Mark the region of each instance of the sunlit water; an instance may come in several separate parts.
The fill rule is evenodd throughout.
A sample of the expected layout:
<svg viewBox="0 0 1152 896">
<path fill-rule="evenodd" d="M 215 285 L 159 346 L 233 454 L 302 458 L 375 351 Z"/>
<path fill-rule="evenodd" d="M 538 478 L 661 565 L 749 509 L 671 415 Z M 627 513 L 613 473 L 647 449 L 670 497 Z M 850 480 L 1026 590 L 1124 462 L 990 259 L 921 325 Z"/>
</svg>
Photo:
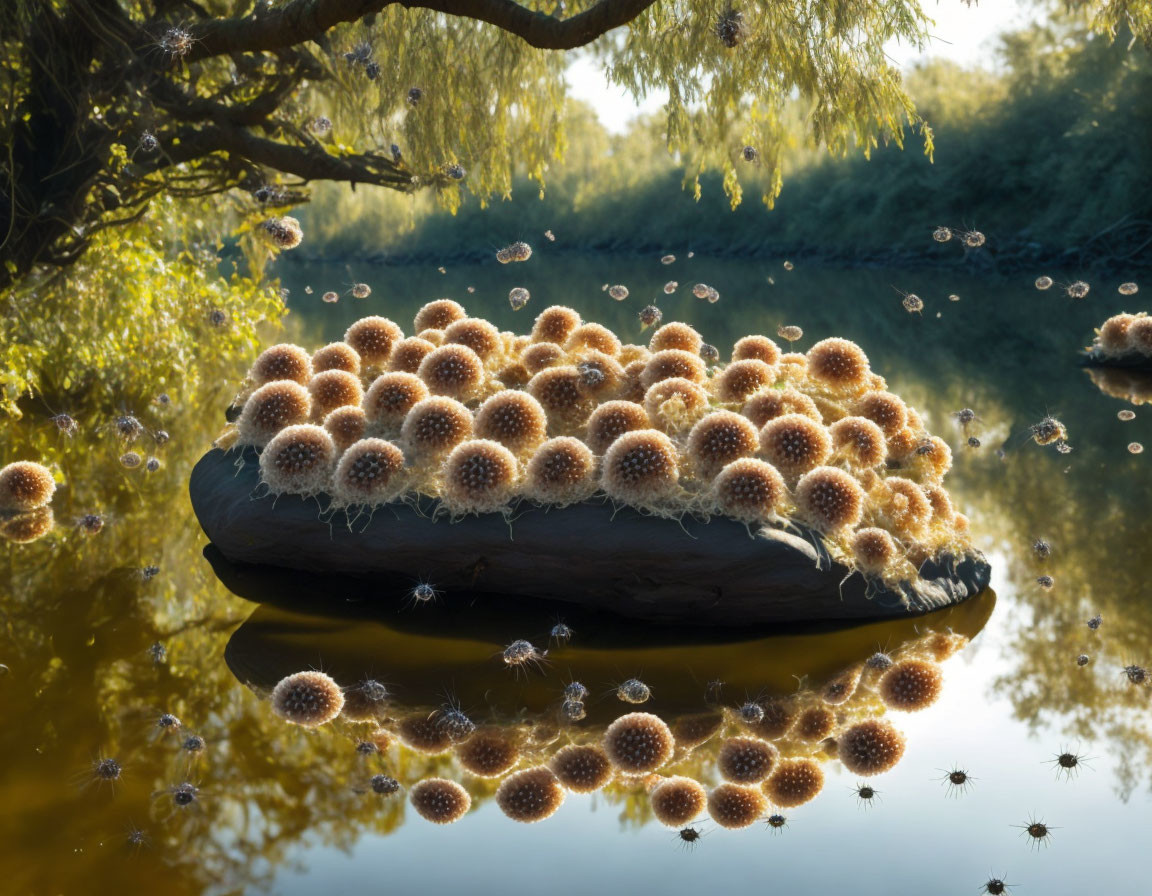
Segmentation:
<svg viewBox="0 0 1152 896">
<path fill-rule="evenodd" d="M 449 295 L 504 328 L 525 332 L 541 308 L 562 302 L 640 342 L 639 308 L 655 302 L 668 320 L 689 321 L 724 353 L 739 335 L 802 326 L 801 349 L 830 334 L 856 339 L 891 385 L 952 445 L 957 463 L 946 484 L 994 566 L 993 593 L 934 617 L 827 632 L 681 632 L 545 607 L 412 606 L 364 585 L 251 573 L 209 556 L 185 496 L 189 468 L 217 432 L 239 370 L 224 373 L 213 395 L 172 395 L 173 405 L 133 409 L 148 427 L 172 432 L 158 473 L 120 468 L 121 446 L 100 417 L 73 408 L 85 431 L 72 442 L 53 434 L 45 412 L 19 425 L 4 460 L 26 447 L 59 463 L 69 484 L 56 497 L 57 530 L 35 544 L 4 546 L 0 767 L 3 892 L 22 893 L 404 892 L 711 892 L 722 888 L 871 894 L 976 893 L 991 876 L 1026 894 L 1145 893 L 1144 843 L 1152 801 L 1152 689 L 1130 684 L 1123 667 L 1152 662 L 1152 611 L 1144 575 L 1152 539 L 1150 453 L 1130 455 L 1129 442 L 1152 444 L 1152 411 L 1101 391 L 1076 363 L 1076 353 L 1104 317 L 1143 306 L 1115 291 L 1131 270 L 1087 277 L 1093 290 L 1082 302 L 1031 286 L 1041 272 L 1068 283 L 1082 272 L 1037 271 L 999 277 L 921 271 L 786 270 L 782 263 L 676 259 L 554 256 L 545 243 L 527 264 L 428 269 L 283 265 L 293 338 L 312 345 L 337 338 L 355 318 L 376 312 L 406 324 L 426 300 Z M 589 685 L 588 718 L 572 730 L 595 731 L 628 708 L 611 693 L 614 683 L 638 675 L 653 687 L 645 709 L 668 717 L 709 710 L 707 682 L 724 679 L 718 702 L 730 711 L 748 698 L 794 693 L 809 701 L 832 676 L 881 647 L 912 649 L 926 631 L 952 628 L 973 640 L 945 663 L 941 699 L 918 714 L 882 710 L 866 677 L 846 716 L 881 712 L 907 736 L 907 750 L 896 768 L 870 780 L 879 798 L 864 806 L 853 791 L 861 779 L 791 735 L 779 742 L 785 753 L 816 756 L 827 776 L 821 794 L 787 814 L 784 829 L 724 830 L 701 813 L 702 837 L 691 850 L 652 818 L 642 783 L 617 784 L 593 796 L 570 795 L 552 818 L 527 826 L 505 818 L 493 797 L 497 784 L 467 775 L 449 753 L 429 757 L 397 744 L 365 757 L 354 746 L 372 727 L 341 721 L 313 733 L 280 722 L 264 697 L 282 674 L 314 666 L 350 682 L 372 674 L 395 688 L 394 716 L 456 700 L 477 720 L 498 719 L 539 763 L 561 746 L 537 722 L 554 719 L 561 686 L 575 676 Z M 430 825 L 403 798 L 366 793 L 369 776 L 384 771 L 409 786 L 433 774 L 460 781 L 472 794 L 472 810 L 454 825 Z M 520 636 L 543 645 L 559 611 L 577 632 L 544 668 L 515 678 L 500 662 L 499 647 Z M 1065 422 L 1073 452 L 1062 455 L 1029 442 L 1025 429 L 1048 412 Z M 717 736 L 673 767 L 715 785 Z M 110 756 L 124 767 L 115 784 L 93 779 L 92 763 Z M 200 788 L 194 805 L 177 809 L 169 789 L 187 780 Z M 1061 775 L 1051 760 L 1065 749 L 1086 758 L 1077 774 Z M 154 721 L 167 710 L 185 723 L 180 737 L 160 736 Z M 89 536 L 74 524 L 94 510 L 108 517 L 103 532 Z M 1021 827 L 1036 819 L 1051 827 L 1050 840 L 1034 844 Z M 953 792 L 942 778 L 957 767 L 973 778 L 964 792 Z M 949 415 L 973 407 L 980 420 L 965 434 Z M 923 314 L 908 314 L 900 303 L 910 291 L 924 299 Z M 533 297 L 515 313 L 506 295 L 520 285 Z M 715 305 L 691 296 L 697 282 L 719 290 Z M 1038 536 L 1052 542 L 1052 558 L 1040 562 L 1031 549 Z M 630 298 L 616 303 L 601 286 L 626 284 Z M 207 747 L 195 755 L 179 746 L 193 732 Z M 373 287 L 364 301 L 349 294 L 356 281 Z"/>
</svg>

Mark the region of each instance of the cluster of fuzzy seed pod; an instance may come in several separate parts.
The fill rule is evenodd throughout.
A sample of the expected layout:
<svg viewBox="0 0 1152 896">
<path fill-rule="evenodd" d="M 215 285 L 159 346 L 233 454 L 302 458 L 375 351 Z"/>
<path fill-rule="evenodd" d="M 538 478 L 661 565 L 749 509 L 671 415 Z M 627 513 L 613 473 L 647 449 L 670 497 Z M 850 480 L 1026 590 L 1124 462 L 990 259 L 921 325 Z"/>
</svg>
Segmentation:
<svg viewBox="0 0 1152 896">
<path fill-rule="evenodd" d="M 560 506 L 601 496 L 648 513 L 728 517 L 750 526 L 801 524 L 823 535 L 835 558 L 865 575 L 888 583 L 913 578 L 923 559 L 967 550 L 965 523 L 941 484 L 953 461 L 949 445 L 928 433 L 920 416 L 886 388 L 860 347 L 846 339 L 823 339 L 805 354 L 787 353 L 763 334 L 738 339 L 726 365 L 693 327 L 675 321 L 656 327 L 646 345 L 625 344 L 608 329 L 561 305 L 543 309 L 526 336 L 501 331 L 451 299 L 437 299 L 418 310 L 411 337 L 387 317 L 367 317 L 351 325 L 342 339 L 310 353 L 297 345 L 275 345 L 262 353 L 249 371 L 236 428 L 237 444 L 265 450 L 278 438 L 275 455 L 261 464 L 273 492 L 330 493 L 338 505 L 379 504 L 417 494 L 437 497 L 451 514 L 509 512 L 520 501 Z M 1102 327 L 1101 343 L 1128 351 L 1152 324 L 1146 315 L 1119 315 Z"/>
<path fill-rule="evenodd" d="M 1098 328 L 1093 348 L 1094 352 L 1107 359 L 1115 359 L 1133 357 L 1152 359 L 1152 316 L 1145 312 L 1134 314 L 1122 313 L 1109 318 Z"/>
</svg>

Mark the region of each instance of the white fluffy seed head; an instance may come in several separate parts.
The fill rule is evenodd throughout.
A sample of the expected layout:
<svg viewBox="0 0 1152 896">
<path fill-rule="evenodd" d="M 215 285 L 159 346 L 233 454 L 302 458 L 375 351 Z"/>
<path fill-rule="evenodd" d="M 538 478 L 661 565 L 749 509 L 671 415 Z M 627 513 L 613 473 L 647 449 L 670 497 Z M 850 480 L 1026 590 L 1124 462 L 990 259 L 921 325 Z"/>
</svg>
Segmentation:
<svg viewBox="0 0 1152 896">
<path fill-rule="evenodd" d="M 326 429 L 310 424 L 300 424 L 284 429 L 269 441 L 260 455 L 261 477 L 272 493 L 290 493 L 308 496 L 325 491 L 328 487 L 336 456 L 335 444 Z"/>
<path fill-rule="evenodd" d="M 311 396 L 305 387 L 292 380 L 282 380 L 267 383 L 256 389 L 247 399 L 237 422 L 238 444 L 262 447 L 279 432 L 288 427 L 309 421 L 312 405 Z"/>
<path fill-rule="evenodd" d="M 487 439 L 473 439 L 457 445 L 449 455 L 442 468 L 442 501 L 453 513 L 486 513 L 503 509 L 514 495 L 519 475 L 519 465 L 514 455 L 501 444 Z"/>
<path fill-rule="evenodd" d="M 404 490 L 404 457 L 399 448 L 390 442 L 381 439 L 369 438 L 358 441 L 348 448 L 341 457 L 334 476 L 333 494 L 338 504 L 351 505 L 373 505 L 385 503 L 392 500 Z"/>
<path fill-rule="evenodd" d="M 670 439 L 661 431 L 648 429 L 629 432 L 619 437 L 609 448 L 604 457 L 601 480 L 605 492 L 614 499 L 641 507 L 656 505 L 672 497 L 678 488 L 679 466 L 677 451 Z"/>
</svg>

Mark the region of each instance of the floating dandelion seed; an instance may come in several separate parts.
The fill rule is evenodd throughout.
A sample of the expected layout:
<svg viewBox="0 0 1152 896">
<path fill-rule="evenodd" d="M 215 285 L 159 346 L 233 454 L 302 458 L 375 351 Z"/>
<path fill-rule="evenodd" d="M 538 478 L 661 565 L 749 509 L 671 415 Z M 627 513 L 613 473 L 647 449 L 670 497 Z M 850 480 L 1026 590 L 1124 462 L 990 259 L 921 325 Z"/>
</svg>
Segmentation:
<svg viewBox="0 0 1152 896">
<path fill-rule="evenodd" d="M 983 885 L 982 892 L 994 896 L 1007 896 L 1010 884 L 1006 883 L 1002 878 L 992 877 Z"/>
<path fill-rule="evenodd" d="M 720 294 L 714 287 L 709 287 L 705 297 L 710 304 L 714 304 L 720 300 Z"/>
<path fill-rule="evenodd" d="M 939 243 L 945 243 L 952 239 L 953 234 L 950 228 L 941 226 L 935 229 L 932 234 L 934 240 Z"/>
<path fill-rule="evenodd" d="M 1052 278 L 1048 276 L 1040 276 L 1034 281 L 1035 289 L 1043 291 L 1049 289 L 1055 284 Z"/>
<path fill-rule="evenodd" d="M 948 299 L 952 302 L 959 302 L 961 299 L 959 295 L 955 294 L 949 294 Z"/>
<path fill-rule="evenodd" d="M 504 663 L 509 667 L 515 669 L 532 666 L 539 668 L 546 657 L 548 651 L 540 651 L 528 641 L 523 639 L 519 639 L 514 641 L 505 648 L 502 654 Z"/>
<path fill-rule="evenodd" d="M 314 133 L 321 135 L 328 133 L 332 128 L 332 121 L 326 116 L 321 115 L 316 117 L 311 121 L 310 126 Z"/>
<path fill-rule="evenodd" d="M 954 768 L 946 772 L 941 780 L 947 786 L 947 792 L 949 796 L 958 796 L 966 793 L 975 779 L 965 770 L 958 768 Z"/>
<path fill-rule="evenodd" d="M 964 239 L 965 246 L 972 248 L 977 248 L 983 246 L 986 241 L 985 235 L 981 232 L 977 231 L 973 231 L 965 234 Z"/>
<path fill-rule="evenodd" d="M 676 260 L 676 256 L 672 254 L 667 254 L 662 256 L 660 260 L 662 264 L 667 265 L 673 264 Z"/>
<path fill-rule="evenodd" d="M 338 302 L 339 298 L 338 294 L 334 291 L 326 291 L 322 296 L 322 301 L 326 303 L 334 303 Z"/>
<path fill-rule="evenodd" d="M 894 665 L 894 660 L 887 653 L 878 651 L 870 656 L 865 662 L 866 666 L 874 670 L 883 671 Z"/>
<path fill-rule="evenodd" d="M 910 313 L 919 313 L 923 311 L 924 307 L 923 301 L 916 295 L 911 293 L 903 297 L 902 303 L 903 307 Z"/>
<path fill-rule="evenodd" d="M 780 325 L 777 330 L 777 335 L 781 338 L 791 343 L 798 341 L 803 338 L 803 330 L 799 326 L 789 325 Z"/>
<path fill-rule="evenodd" d="M 563 694 L 566 700 L 579 702 L 584 700 L 588 696 L 589 692 L 587 688 L 580 682 L 574 681 L 565 686 Z"/>
<path fill-rule="evenodd" d="M 1081 654 L 1077 656 L 1076 661 L 1077 665 L 1081 667 L 1088 665 L 1090 661 L 1090 657 L 1086 654 Z"/>
<path fill-rule="evenodd" d="M 550 631 L 550 639 L 559 644 L 566 644 L 570 642 L 573 636 L 573 632 L 571 628 L 562 622 L 557 622 Z"/>
<path fill-rule="evenodd" d="M 1082 299 L 1086 297 L 1090 290 L 1089 284 L 1084 281 L 1075 281 L 1067 286 L 1065 291 L 1070 298 L 1077 299 Z"/>
<path fill-rule="evenodd" d="M 416 604 L 427 604 L 436 600 L 440 593 L 432 584 L 420 582 L 416 584 L 409 593 L 409 598 Z"/>
<path fill-rule="evenodd" d="M 741 155 L 746 162 L 755 162 L 759 160 L 760 155 L 758 150 L 753 146 L 747 145 L 742 148 Z"/>
<path fill-rule="evenodd" d="M 194 38 L 188 30 L 180 27 L 171 27 L 164 32 L 158 43 L 161 50 L 168 55 L 174 58 L 180 58 L 187 55 L 191 50 Z"/>
<path fill-rule="evenodd" d="M 396 779 L 384 774 L 376 774 L 370 780 L 370 787 L 373 793 L 384 796 L 395 795 L 400 789 L 400 784 Z"/>
<path fill-rule="evenodd" d="M 1068 751 L 1062 751 L 1047 762 L 1053 765 L 1058 778 L 1063 776 L 1067 781 L 1078 775 L 1081 767 L 1089 767 L 1087 757 Z"/>
<path fill-rule="evenodd" d="M 423 90 L 419 87 L 412 87 L 408 90 L 406 101 L 407 99 L 408 104 L 415 106 L 419 103 L 423 96 Z"/>
<path fill-rule="evenodd" d="M 365 299 L 369 297 L 371 293 L 371 287 L 365 283 L 355 283 L 350 290 L 352 297 L 359 299 Z"/>
<path fill-rule="evenodd" d="M 530 294 L 528 290 L 522 287 L 515 287 L 509 291 L 509 302 L 513 311 L 518 311 L 525 307 L 530 298 Z"/>
<path fill-rule="evenodd" d="M 668 281 L 663 288 L 664 293 L 669 295 L 673 294 L 679 285 L 677 281 Z"/>
<path fill-rule="evenodd" d="M 783 814 L 775 813 L 768 816 L 766 823 L 773 834 L 779 833 L 787 824 L 786 818 Z"/>
<path fill-rule="evenodd" d="M 618 699 L 629 704 L 641 704 L 647 702 L 651 696 L 651 692 L 648 686 L 638 679 L 633 678 L 625 681 L 617 687 L 615 692 Z"/>
<path fill-rule="evenodd" d="M 1135 419 L 1136 415 L 1133 411 L 1126 409 L 1118 411 L 1117 415 L 1118 419 L 1125 422 L 1129 422 Z"/>
<path fill-rule="evenodd" d="M 1095 631 L 1099 629 L 1102 623 L 1102 616 L 1098 614 L 1087 621 L 1086 625 L 1087 625 L 1089 629 Z"/>
<path fill-rule="evenodd" d="M 161 463 L 157 457 L 149 457 L 144 465 L 147 472 L 152 473 L 156 472 L 161 468 Z"/>
<path fill-rule="evenodd" d="M 76 436 L 78 429 L 78 425 L 75 419 L 67 414 L 58 414 L 51 417 L 50 421 L 55 425 L 59 432 L 68 437 Z"/>
<path fill-rule="evenodd" d="M 364 68 L 364 73 L 369 80 L 377 80 L 381 72 L 380 64 L 375 61 L 369 61 Z"/>
<path fill-rule="evenodd" d="M 730 49 L 737 47 L 743 41 L 745 34 L 745 29 L 743 13 L 730 6 L 718 16 L 713 29 L 716 36 L 724 46 Z"/>
<path fill-rule="evenodd" d="M 1039 576 L 1036 581 L 1041 588 L 1045 590 L 1050 590 L 1054 585 L 1054 580 L 1052 576 L 1047 575 Z"/>
<path fill-rule="evenodd" d="M 261 224 L 263 232 L 268 241 L 277 248 L 283 250 L 290 250 L 299 246 L 303 238 L 303 233 L 298 220 L 289 216 L 268 219 Z"/>
<path fill-rule="evenodd" d="M 149 648 L 149 654 L 154 664 L 161 665 L 165 663 L 167 659 L 167 651 L 165 646 L 159 642 L 154 642 Z"/>
<path fill-rule="evenodd" d="M 754 701 L 747 701 L 739 707 L 737 711 L 742 721 L 749 725 L 755 725 L 760 723 L 763 719 L 765 714 L 764 709 L 760 704 Z"/>
<path fill-rule="evenodd" d="M 144 131 L 140 136 L 138 145 L 141 151 L 147 153 L 153 153 L 159 146 L 159 141 L 150 131 Z"/>
<path fill-rule="evenodd" d="M 201 753 L 206 747 L 206 742 L 204 738 L 198 735 L 189 735 L 182 743 L 180 748 L 189 753 Z"/>
<path fill-rule="evenodd" d="M 1141 686 L 1148 683 L 1148 673 L 1145 668 L 1135 664 L 1130 664 L 1123 669 L 1123 673 L 1131 684 Z"/>
<path fill-rule="evenodd" d="M 1046 560 L 1051 556 L 1052 550 L 1051 544 L 1045 539 L 1041 538 L 1037 538 L 1033 543 L 1032 548 L 1034 555 L 1040 560 Z"/>
<path fill-rule="evenodd" d="M 680 842 L 682 847 L 690 850 L 695 848 L 698 842 L 703 835 L 701 831 L 692 827 L 685 827 L 677 832 L 675 835 Z"/>
<path fill-rule="evenodd" d="M 656 305 L 647 305 L 637 314 L 643 331 L 659 324 L 663 317 L 662 311 Z"/>
<path fill-rule="evenodd" d="M 549 230 L 544 231 L 544 235 L 550 242 L 554 242 L 556 238 L 553 232 L 549 228 Z"/>
<path fill-rule="evenodd" d="M 711 287 L 703 283 L 698 283 L 693 286 L 692 291 L 694 296 L 699 299 L 707 299 Z"/>
<path fill-rule="evenodd" d="M 878 792 L 868 784 L 860 783 L 853 789 L 861 806 L 869 809 L 878 799 Z"/>
<path fill-rule="evenodd" d="M 794 268 L 794 264 L 789 260 L 785 260 L 782 265 L 783 269 L 787 271 L 792 271 Z"/>
<path fill-rule="evenodd" d="M 526 242 L 518 241 L 500 250 L 496 253 L 496 257 L 499 262 L 505 264 L 512 262 L 524 262 L 529 260 L 532 254 L 532 249 Z"/>
<path fill-rule="evenodd" d="M 629 295 L 629 291 L 626 286 L 618 284 L 609 287 L 608 292 L 610 297 L 618 301 L 624 301 Z"/>
<path fill-rule="evenodd" d="M 1124 282 L 1118 288 L 1118 292 L 1122 295 L 1128 296 L 1136 294 L 1139 288 L 1135 282 Z"/>
<path fill-rule="evenodd" d="M 1139 442 L 1130 442 L 1127 447 L 1128 452 L 1134 455 L 1137 455 L 1143 453 L 1145 447 Z"/>
<path fill-rule="evenodd" d="M 561 716 L 564 721 L 571 723 L 582 721 L 587 715 L 585 704 L 580 700 L 566 700 L 562 702 L 561 711 Z"/>
<path fill-rule="evenodd" d="M 719 350 L 716 346 L 706 343 L 702 343 L 699 350 L 700 357 L 708 364 L 715 364 L 719 362 L 720 358 Z"/>
<path fill-rule="evenodd" d="M 92 535 L 98 534 L 105 527 L 106 519 L 103 515 L 96 513 L 89 513 L 80 518 L 78 525 L 85 534 Z"/>
<path fill-rule="evenodd" d="M 171 788 L 167 791 L 170 795 L 175 806 L 182 809 L 187 808 L 194 804 L 197 800 L 199 796 L 199 789 L 194 785 L 188 782 L 184 782 Z"/>
<path fill-rule="evenodd" d="M 952 415 L 962 427 L 966 427 L 976 420 L 976 412 L 968 407 L 952 413 Z"/>
<path fill-rule="evenodd" d="M 1067 439 L 1067 430 L 1059 420 L 1051 416 L 1047 416 L 1037 423 L 1031 425 L 1028 430 L 1029 435 L 1038 445 L 1045 446 Z"/>
<path fill-rule="evenodd" d="M 162 732 L 170 732 L 178 730 L 182 727 L 180 719 L 172 713 L 162 713 L 157 720 L 156 727 Z"/>
<path fill-rule="evenodd" d="M 1044 822 L 1032 818 L 1024 825 L 1015 826 L 1022 829 L 1022 835 L 1027 836 L 1030 840 L 1030 844 L 1032 848 L 1037 849 L 1047 844 L 1051 837 L 1052 828 Z"/>
<path fill-rule="evenodd" d="M 103 758 L 94 762 L 92 768 L 92 775 L 93 779 L 99 782 L 106 782 L 111 785 L 120 780 L 122 772 L 122 767 L 118 760 L 111 758 Z"/>
<path fill-rule="evenodd" d="M 134 469 L 140 467 L 143 461 L 142 457 L 137 452 L 131 451 L 120 456 L 119 461 L 122 466 L 128 469 Z"/>
</svg>

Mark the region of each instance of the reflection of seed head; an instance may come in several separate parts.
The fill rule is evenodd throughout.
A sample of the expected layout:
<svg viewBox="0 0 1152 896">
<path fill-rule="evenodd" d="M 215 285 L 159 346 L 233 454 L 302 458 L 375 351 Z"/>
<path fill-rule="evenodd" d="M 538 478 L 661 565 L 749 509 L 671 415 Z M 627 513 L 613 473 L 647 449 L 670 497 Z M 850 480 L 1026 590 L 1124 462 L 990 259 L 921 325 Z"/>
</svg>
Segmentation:
<svg viewBox="0 0 1152 896">
<path fill-rule="evenodd" d="M 835 714 L 825 706 L 814 706 L 804 711 L 798 718 L 794 731 L 797 737 L 808 742 L 815 742 L 823 740 L 832 734 L 835 724 Z"/>
<path fill-rule="evenodd" d="M 627 773 L 642 773 L 654 771 L 670 759 L 674 748 L 674 739 L 668 726 L 657 716 L 647 713 L 636 712 L 620 717 L 608 727 L 604 735 L 603 746 L 612 764 Z"/>
<path fill-rule="evenodd" d="M 464 402 L 478 394 L 484 382 L 485 372 L 481 358 L 470 348 L 464 345 L 447 343 L 431 351 L 420 364 L 418 374 L 433 394 L 447 396 Z"/>
<path fill-rule="evenodd" d="M 311 495 L 325 490 L 336 459 L 336 448 L 331 436 L 322 428 L 308 423 L 285 428 L 271 439 L 261 454 L 259 464 L 262 479 L 273 493 L 288 493 Z"/>
<path fill-rule="evenodd" d="M 15 544 L 25 544 L 33 542 L 47 535 L 54 527 L 54 516 L 51 506 L 45 505 L 30 511 L 24 511 L 0 516 L 0 537 Z"/>
<path fill-rule="evenodd" d="M 545 819 L 554 814 L 564 801 L 565 791 L 557 777 L 549 768 L 541 766 L 513 773 L 501 783 L 496 793 L 496 800 L 502 812 L 510 819 L 524 823 L 534 823 Z"/>
<path fill-rule="evenodd" d="M 761 782 L 771 773 L 779 754 L 775 747 L 765 741 L 756 738 L 740 736 L 731 738 L 723 743 L 717 757 L 717 767 L 724 779 L 732 783 L 749 785 Z"/>
<path fill-rule="evenodd" d="M 699 782 L 691 778 L 680 776 L 673 776 L 663 780 L 650 792 L 650 801 L 655 818 L 661 823 L 669 827 L 677 828 L 689 823 L 700 815 L 707 805 L 707 792 Z"/>
<path fill-rule="evenodd" d="M 759 437 L 755 426 L 741 414 L 719 409 L 707 415 L 694 425 L 689 434 L 687 445 L 687 453 L 697 475 L 703 479 L 711 479 L 724 467 L 737 459 L 751 456 L 759 448 Z"/>
<path fill-rule="evenodd" d="M 832 467 L 817 467 L 801 477 L 795 491 L 796 503 L 802 514 L 820 531 L 833 531 L 857 525 L 862 515 L 864 502 L 863 490 L 854 478 L 842 470 Z"/>
<path fill-rule="evenodd" d="M 471 798 L 465 789 L 456 782 L 441 778 L 431 778 L 420 781 L 411 788 L 409 795 L 410 802 L 421 817 L 436 824 L 449 824 L 459 820 L 468 812 L 471 804 Z"/>
<path fill-rule="evenodd" d="M 751 826 L 766 810 L 766 801 L 760 790 L 752 787 L 746 787 L 730 783 L 724 783 L 714 788 L 708 796 L 708 812 L 712 819 L 721 826 L 728 829 L 739 829 Z"/>
<path fill-rule="evenodd" d="M 602 485 L 608 495 L 618 500 L 643 506 L 657 502 L 671 495 L 677 487 L 679 478 L 678 452 L 669 438 L 658 430 L 637 430 L 623 435 L 616 439 L 605 454 L 601 476 Z"/>
<path fill-rule="evenodd" d="M 611 779 L 612 767 L 607 755 L 600 747 L 592 745 L 568 745 L 557 752 L 550 761 L 550 768 L 562 785 L 571 791 L 578 793 L 590 793 L 599 790 Z"/>
<path fill-rule="evenodd" d="M 384 365 L 388 358 L 394 344 L 403 338 L 403 333 L 397 325 L 388 319 L 377 316 L 370 316 L 359 320 L 352 324 L 345 333 L 344 341 L 358 353 L 364 366 L 371 367 Z"/>
<path fill-rule="evenodd" d="M 783 808 L 789 808 L 799 806 L 812 800 L 823 788 L 824 774 L 819 764 L 811 758 L 780 760 L 775 770 L 764 784 L 764 791 L 773 804 Z"/>
<path fill-rule="evenodd" d="M 905 747 L 905 737 L 885 720 L 871 719 L 853 725 L 840 736 L 838 742 L 838 756 L 848 771 L 863 776 L 872 776 L 889 770 L 895 766 L 903 755 Z"/>
<path fill-rule="evenodd" d="M 324 673 L 313 671 L 307 671 L 291 675 L 281 680 L 273 690 L 271 701 L 273 711 L 285 720 L 306 727 L 315 727 L 331 721 L 340 713 L 344 703 L 343 693 L 335 681 Z"/>
<path fill-rule="evenodd" d="M 481 728 L 463 743 L 456 746 L 456 755 L 462 767 L 469 772 L 480 777 L 492 778 L 501 776 L 515 765 L 519 758 L 519 750 L 515 742 L 498 728 Z"/>
<path fill-rule="evenodd" d="M 594 458 L 590 449 L 583 442 L 571 437 L 558 437 L 545 442 L 535 453 L 527 465 L 525 489 L 526 497 L 542 503 L 565 504 L 580 500 L 591 494 L 596 487 Z"/>
<path fill-rule="evenodd" d="M 810 418 L 797 414 L 787 414 L 769 421 L 760 432 L 760 445 L 765 458 L 775 466 L 784 476 L 797 478 L 804 473 L 826 462 L 831 452 L 831 440 L 826 429 Z"/>
<path fill-rule="evenodd" d="M 454 512 L 469 513 L 483 513 L 496 511 L 504 507 L 512 497 L 519 473 L 519 466 L 514 455 L 500 443 L 485 439 L 475 439 L 458 444 L 449 455 L 443 466 L 442 502 Z"/>
</svg>

